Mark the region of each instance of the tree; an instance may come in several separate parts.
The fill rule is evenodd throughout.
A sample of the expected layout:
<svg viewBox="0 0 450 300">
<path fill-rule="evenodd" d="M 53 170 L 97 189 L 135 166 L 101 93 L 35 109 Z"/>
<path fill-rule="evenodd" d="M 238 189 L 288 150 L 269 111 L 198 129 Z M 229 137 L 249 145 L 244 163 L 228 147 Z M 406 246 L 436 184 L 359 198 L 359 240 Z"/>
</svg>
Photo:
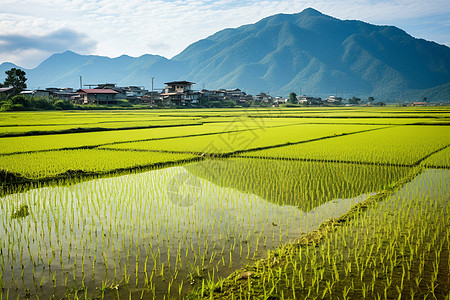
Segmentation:
<svg viewBox="0 0 450 300">
<path fill-rule="evenodd" d="M 352 98 L 348 100 L 350 104 L 358 104 L 361 100 L 360 98 L 352 97 Z"/>
<path fill-rule="evenodd" d="M 291 92 L 289 96 L 289 103 L 293 104 L 297 104 L 298 103 L 297 98 L 297 97 L 296 93 L 292 92 Z"/>
<path fill-rule="evenodd" d="M 368 96 L 368 102 L 373 103 L 375 101 L 374 97 L 370 96 L 369 98 Z"/>
<path fill-rule="evenodd" d="M 428 98 L 426 97 L 424 97 L 423 100 L 423 102 L 428 102 Z"/>
<path fill-rule="evenodd" d="M 26 75 L 25 71 L 15 68 L 5 71 L 6 77 L 4 82 L 4 86 L 12 86 L 13 88 L 13 94 L 16 95 L 20 93 L 22 91 L 27 88 L 26 82 L 27 78 L 24 76 Z"/>
</svg>

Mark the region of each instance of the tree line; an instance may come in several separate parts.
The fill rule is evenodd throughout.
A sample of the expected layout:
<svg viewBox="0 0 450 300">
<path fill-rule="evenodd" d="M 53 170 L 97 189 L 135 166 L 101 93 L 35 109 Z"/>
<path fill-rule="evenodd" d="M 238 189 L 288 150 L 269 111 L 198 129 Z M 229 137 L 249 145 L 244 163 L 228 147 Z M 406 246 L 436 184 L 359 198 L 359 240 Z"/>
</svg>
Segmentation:
<svg viewBox="0 0 450 300">
<path fill-rule="evenodd" d="M 45 110 L 67 110 L 82 109 L 80 110 L 89 109 L 115 109 L 133 107 L 129 102 L 125 100 L 123 101 L 119 100 L 117 106 L 111 107 L 92 105 L 75 105 L 69 100 L 64 100 L 57 97 L 47 97 L 25 96 L 20 93 L 27 88 L 26 80 L 27 82 L 26 72 L 17 68 L 13 68 L 5 72 L 6 77 L 3 83 L 0 83 L 0 88 L 12 88 L 6 92 L 0 94 L 0 111 L 22 111 Z"/>
<path fill-rule="evenodd" d="M 291 92 L 289 96 L 288 103 L 288 104 L 292 104 L 295 105 L 299 104 L 298 97 L 297 99 L 297 95 L 295 92 Z M 384 106 L 386 104 L 383 102 L 376 102 L 375 104 L 375 98 L 371 96 L 369 98 L 368 96 L 367 102 L 372 105 L 380 106 Z M 349 102 L 347 103 L 357 105 L 361 103 L 362 101 L 362 99 L 361 98 L 353 97 L 346 100 Z M 336 97 L 336 101 L 337 100 L 340 102 L 347 99 L 339 98 L 341 97 Z M 322 99 L 321 98 L 317 98 L 318 101 L 322 101 Z"/>
<path fill-rule="evenodd" d="M 41 110 L 50 110 L 73 109 L 76 107 L 69 101 L 65 101 L 57 98 L 48 98 L 30 96 L 29 97 L 19 94 L 27 88 L 27 84 L 26 72 L 17 68 L 12 68 L 12 69 L 5 71 L 6 77 L 2 85 L 0 82 L 0 87 L 7 88 L 12 88 L 6 93 L 0 94 L 0 111 Z"/>
</svg>

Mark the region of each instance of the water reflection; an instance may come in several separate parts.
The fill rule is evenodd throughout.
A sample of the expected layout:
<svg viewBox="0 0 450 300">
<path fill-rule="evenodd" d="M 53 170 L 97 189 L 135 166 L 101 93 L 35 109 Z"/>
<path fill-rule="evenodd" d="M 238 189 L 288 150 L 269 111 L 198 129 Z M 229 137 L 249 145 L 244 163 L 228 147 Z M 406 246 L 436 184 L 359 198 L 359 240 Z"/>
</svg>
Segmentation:
<svg viewBox="0 0 450 300">
<path fill-rule="evenodd" d="M 233 158 L 224 160 L 209 160 L 191 164 L 184 166 L 190 173 L 206 179 L 220 186 L 231 187 L 247 193 L 255 194 L 268 201 L 281 205 L 291 205 L 299 207 L 303 211 L 308 211 L 334 199 L 351 198 L 364 194 L 379 191 L 402 178 L 411 171 L 408 167 L 384 166 L 361 164 L 327 163 L 278 160 Z"/>
<path fill-rule="evenodd" d="M 88 297 L 102 296 L 98 287 L 119 285 L 119 289 L 104 289 L 104 296 L 108 298 L 117 294 L 125 298 L 130 293 L 157 298 L 184 295 L 191 289 L 190 283 L 201 283 L 201 279 L 210 276 L 225 276 L 254 259 L 264 257 L 267 251 L 307 231 L 314 230 L 324 220 L 343 214 L 353 205 L 363 200 L 370 194 L 398 179 L 408 171 L 404 169 L 356 165 L 328 164 L 237 159 L 207 161 L 143 173 L 89 181 L 68 186 L 46 187 L 4 197 L 0 201 L 1 269 L 3 289 L 2 295 L 25 297 L 27 293 L 38 294 L 40 298 L 60 297 L 72 292 L 86 293 Z M 26 205 L 30 214 L 23 218 L 11 218 L 12 214 Z"/>
</svg>

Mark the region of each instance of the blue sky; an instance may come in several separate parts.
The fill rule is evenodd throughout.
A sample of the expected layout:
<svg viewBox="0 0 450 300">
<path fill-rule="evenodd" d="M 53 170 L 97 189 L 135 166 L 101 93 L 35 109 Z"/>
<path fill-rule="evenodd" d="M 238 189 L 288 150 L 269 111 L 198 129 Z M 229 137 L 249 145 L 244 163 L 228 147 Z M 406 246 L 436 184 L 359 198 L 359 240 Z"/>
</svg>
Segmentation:
<svg viewBox="0 0 450 300">
<path fill-rule="evenodd" d="M 396 25 L 413 36 L 450 46 L 450 6 L 447 0 L 359 0 L 355 1 L 341 0 L 322 0 L 316 1 L 282 0 L 272 1 L 236 0 L 79 0 L 3 0 L 0 9 L 0 63 L 9 61 L 26 68 L 33 68 L 52 54 L 71 50 L 81 54 L 92 54 L 116 57 L 125 54 L 132 56 L 139 56 L 145 54 L 157 54 L 170 58 L 180 52 L 190 44 L 225 28 L 231 28 L 255 22 L 265 17 L 279 13 L 297 13 L 308 7 L 312 7 L 328 15 L 342 19 L 356 19 L 379 25 Z"/>
</svg>

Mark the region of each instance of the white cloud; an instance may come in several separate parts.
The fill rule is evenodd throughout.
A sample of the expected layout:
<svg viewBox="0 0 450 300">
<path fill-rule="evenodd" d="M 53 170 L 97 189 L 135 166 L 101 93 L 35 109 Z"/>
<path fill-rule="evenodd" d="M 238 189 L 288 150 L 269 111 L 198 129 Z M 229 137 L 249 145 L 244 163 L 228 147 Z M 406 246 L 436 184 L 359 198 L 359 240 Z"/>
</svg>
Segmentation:
<svg viewBox="0 0 450 300">
<path fill-rule="evenodd" d="M 6 52 L 0 52 L 0 56 L 2 57 L 3 62 L 12 62 L 24 68 L 32 68 L 36 66 L 41 61 L 49 56 L 48 52 L 35 49 L 29 49 L 27 50 L 18 50 Z"/>
<path fill-rule="evenodd" d="M 123 54 L 137 56 L 147 53 L 164 55 L 169 58 L 177 54 L 190 44 L 223 29 L 256 22 L 262 18 L 278 13 L 296 13 L 308 7 L 313 7 L 328 15 L 343 19 L 357 19 L 378 24 L 396 25 L 400 21 L 450 12 L 446 0 L 425 1 L 421 0 L 361 0 L 357 1 L 335 0 L 304 1 L 292 0 L 261 1 L 253 0 L 220 0 L 216 1 L 200 0 L 171 1 L 155 0 L 50 0 L 5 0 L 0 17 L 0 31 L 3 35 L 14 34 L 25 34 L 39 36 L 47 34 L 59 29 L 66 28 L 83 34 L 98 43 L 93 53 L 114 57 Z M 444 42 L 450 42 L 450 36 L 446 35 L 448 40 Z"/>
</svg>

